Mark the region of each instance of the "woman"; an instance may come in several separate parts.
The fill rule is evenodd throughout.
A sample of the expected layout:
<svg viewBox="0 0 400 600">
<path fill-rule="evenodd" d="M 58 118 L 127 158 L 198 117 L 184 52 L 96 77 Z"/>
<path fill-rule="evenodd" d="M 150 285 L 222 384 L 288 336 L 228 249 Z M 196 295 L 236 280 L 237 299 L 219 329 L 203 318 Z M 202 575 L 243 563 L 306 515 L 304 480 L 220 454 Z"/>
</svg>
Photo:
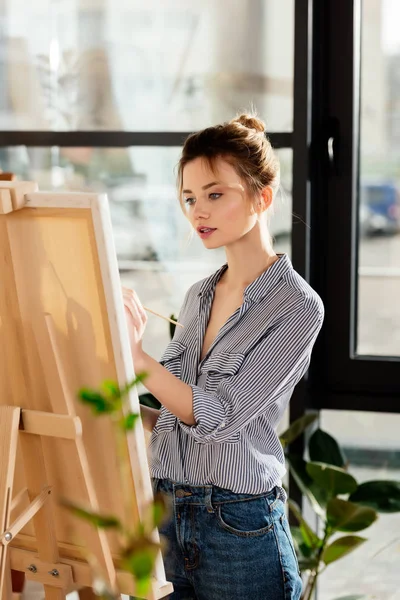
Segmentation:
<svg viewBox="0 0 400 600">
<path fill-rule="evenodd" d="M 300 598 L 302 586 L 292 540 L 284 509 L 286 498 L 281 481 L 285 472 L 284 455 L 276 431 L 294 388 L 308 367 L 312 348 L 323 321 L 323 308 L 320 298 L 294 270 L 288 257 L 274 253 L 265 217 L 279 185 L 279 163 L 264 133 L 264 123 L 255 116 L 243 115 L 231 121 L 193 134 L 186 140 L 178 168 L 179 197 L 187 218 L 207 249 L 225 247 L 227 262 L 216 273 L 192 286 L 186 294 L 178 319 L 185 327 L 177 329 L 159 364 L 142 350 L 142 339 L 146 324 L 146 315 L 136 293 L 125 288 L 123 292 L 135 371 L 147 371 L 146 387 L 163 404 L 160 412 L 142 408 L 145 421 L 153 430 L 150 445 L 150 467 L 155 489 L 170 496 L 174 512 L 161 530 L 168 543 L 164 558 L 167 577 L 174 585 L 173 600 L 275 600 Z"/>
</svg>

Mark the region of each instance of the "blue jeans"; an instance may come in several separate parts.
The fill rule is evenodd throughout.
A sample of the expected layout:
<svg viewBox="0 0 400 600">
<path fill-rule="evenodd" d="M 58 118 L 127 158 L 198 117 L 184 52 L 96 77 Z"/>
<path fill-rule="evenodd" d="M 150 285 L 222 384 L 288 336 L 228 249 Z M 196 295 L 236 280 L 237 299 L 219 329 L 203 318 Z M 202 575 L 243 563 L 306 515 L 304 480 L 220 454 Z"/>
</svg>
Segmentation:
<svg viewBox="0 0 400 600">
<path fill-rule="evenodd" d="M 159 531 L 167 545 L 163 553 L 167 580 L 173 583 L 174 591 L 169 600 L 297 600 L 301 597 L 302 584 L 292 539 L 283 504 L 279 497 L 277 488 L 263 495 L 238 494 L 212 485 L 195 486 L 154 479 L 153 490 L 165 494 L 169 515 Z"/>
</svg>

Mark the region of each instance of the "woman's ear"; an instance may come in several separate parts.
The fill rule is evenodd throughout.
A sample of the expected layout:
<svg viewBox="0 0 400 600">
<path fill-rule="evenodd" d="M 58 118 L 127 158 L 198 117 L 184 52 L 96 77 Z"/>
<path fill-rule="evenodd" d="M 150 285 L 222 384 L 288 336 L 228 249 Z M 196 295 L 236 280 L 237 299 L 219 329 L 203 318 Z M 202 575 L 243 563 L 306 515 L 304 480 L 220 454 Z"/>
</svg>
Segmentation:
<svg viewBox="0 0 400 600">
<path fill-rule="evenodd" d="M 273 192 L 271 186 L 267 186 L 261 190 L 260 195 L 257 206 L 257 212 L 261 213 L 265 211 L 271 206 L 273 198 Z"/>
</svg>

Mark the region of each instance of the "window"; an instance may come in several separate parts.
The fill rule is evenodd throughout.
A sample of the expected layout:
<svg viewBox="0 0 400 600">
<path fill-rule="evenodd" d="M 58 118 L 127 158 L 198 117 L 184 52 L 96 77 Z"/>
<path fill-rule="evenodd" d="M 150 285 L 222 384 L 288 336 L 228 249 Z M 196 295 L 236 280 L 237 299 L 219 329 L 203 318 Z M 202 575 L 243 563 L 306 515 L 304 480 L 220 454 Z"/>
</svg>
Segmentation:
<svg viewBox="0 0 400 600">
<path fill-rule="evenodd" d="M 267 1 L 261 0 L 228 0 L 224 2 L 184 0 L 134 0 L 127 2 L 108 0 L 95 0 L 91 2 L 38 0 L 27 4 L 20 0 L 5 0 L 0 11 L 3 22 L 3 36 L 0 69 L 3 86 L 9 94 L 0 94 L 0 130 L 52 130 L 191 131 L 231 118 L 236 112 L 253 104 L 266 119 L 269 131 L 290 131 L 293 127 L 293 82 L 294 0 Z"/>
<path fill-rule="evenodd" d="M 390 231 L 372 231 L 380 223 L 397 215 L 397 184 L 396 157 L 390 123 L 395 111 L 387 107 L 393 83 L 388 69 L 392 63 L 393 40 L 399 34 L 393 28 L 397 9 L 393 3 L 375 0 L 353 1 L 339 0 L 335 3 L 318 6 L 315 21 L 328 27 L 329 32 L 322 28 L 316 29 L 315 77 L 319 81 L 314 98 L 314 114 L 312 183 L 315 221 L 313 255 L 319 288 L 325 302 L 326 314 L 324 329 L 318 344 L 312 377 L 317 389 L 313 402 L 319 407 L 397 412 L 400 389 L 399 366 L 400 304 L 395 300 L 400 290 L 398 272 L 400 257 L 399 237 L 394 228 Z M 333 23 L 341 22 L 340 36 L 334 32 Z M 371 84 L 374 74 L 378 78 Z"/>
<path fill-rule="evenodd" d="M 373 0 L 364 0 L 362 6 L 361 106 L 359 202 L 359 215 L 360 223 L 358 273 L 358 325 L 357 354 L 366 355 L 400 356 L 400 306 L 396 299 L 400 297 L 400 129 L 400 38 L 396 24 L 400 16 L 398 4 L 392 1 L 377 2 Z"/>
</svg>

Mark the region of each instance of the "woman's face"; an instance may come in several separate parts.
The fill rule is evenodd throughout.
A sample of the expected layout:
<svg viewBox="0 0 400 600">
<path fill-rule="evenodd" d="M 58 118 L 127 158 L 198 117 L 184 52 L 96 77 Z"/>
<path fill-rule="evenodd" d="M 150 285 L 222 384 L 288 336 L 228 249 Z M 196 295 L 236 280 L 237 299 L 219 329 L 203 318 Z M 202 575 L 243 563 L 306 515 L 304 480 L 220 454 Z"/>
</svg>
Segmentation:
<svg viewBox="0 0 400 600">
<path fill-rule="evenodd" d="M 232 166 L 221 158 L 217 158 L 215 173 L 212 172 L 206 161 L 202 158 L 196 158 L 185 166 L 183 170 L 183 201 L 187 217 L 197 234 L 203 241 L 206 248 L 211 249 L 230 245 L 245 236 L 254 226 L 258 219 L 257 215 L 254 211 L 252 203 L 249 199 L 243 182 Z"/>
</svg>

